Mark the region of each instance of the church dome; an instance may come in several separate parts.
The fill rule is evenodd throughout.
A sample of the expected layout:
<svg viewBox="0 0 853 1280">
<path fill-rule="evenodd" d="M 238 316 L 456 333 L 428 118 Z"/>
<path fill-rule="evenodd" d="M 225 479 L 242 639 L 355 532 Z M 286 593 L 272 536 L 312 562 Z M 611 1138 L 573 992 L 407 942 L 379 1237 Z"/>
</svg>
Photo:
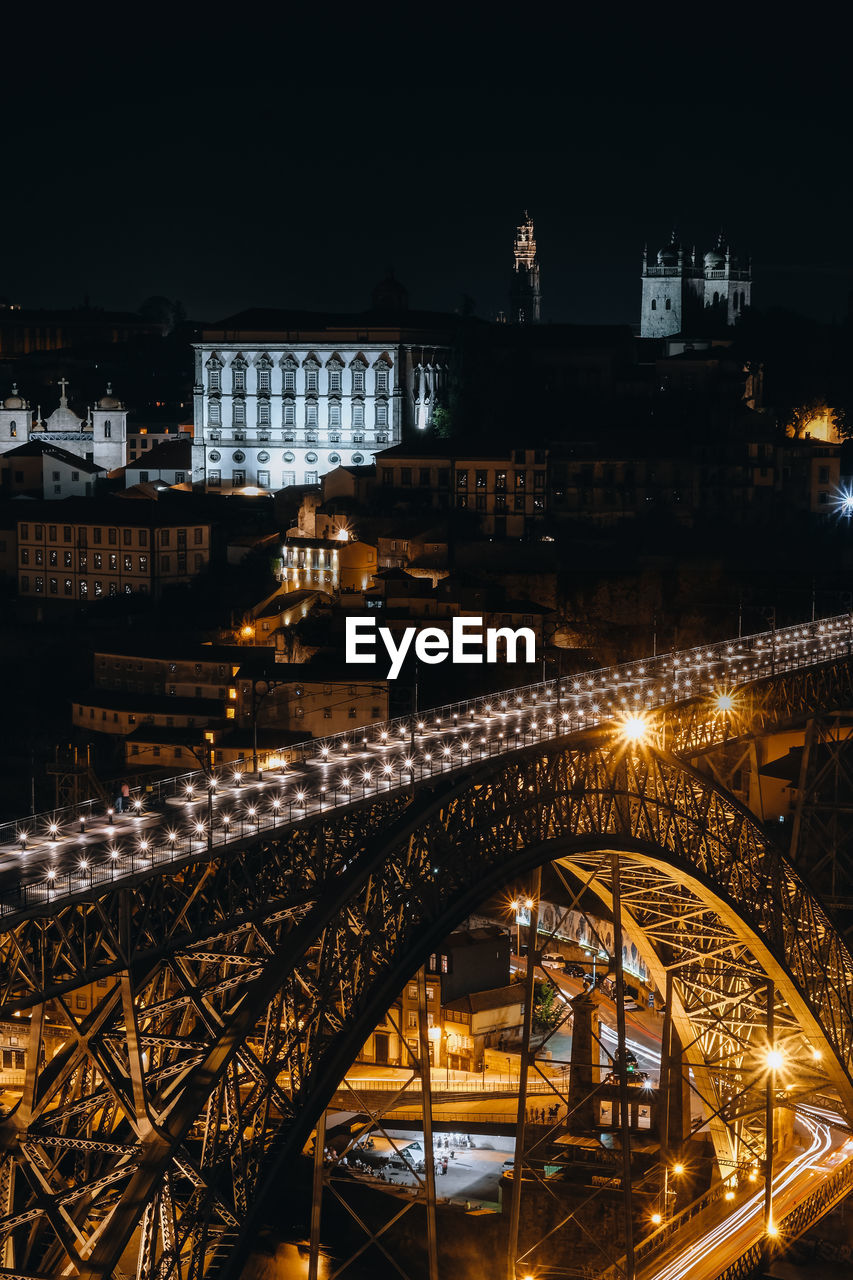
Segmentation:
<svg viewBox="0 0 853 1280">
<path fill-rule="evenodd" d="M 122 407 L 121 401 L 112 396 L 112 384 L 107 382 L 106 393 L 98 402 L 98 408 L 102 410 L 120 410 Z"/>
<path fill-rule="evenodd" d="M 678 260 L 678 249 L 676 245 L 671 243 L 659 250 L 657 256 L 658 265 L 666 266 L 667 265 L 675 265 Z"/>
<path fill-rule="evenodd" d="M 404 286 L 395 278 L 393 268 L 390 268 L 386 277 L 374 288 L 372 296 L 372 306 L 374 310 L 392 313 L 400 313 L 406 311 L 408 307 L 408 293 Z"/>
<path fill-rule="evenodd" d="M 17 390 L 17 385 L 13 384 L 11 395 L 4 400 L 3 405 L 4 409 L 16 409 L 21 410 L 27 408 L 26 403 L 23 398 L 18 395 Z"/>
<path fill-rule="evenodd" d="M 59 406 L 49 415 L 45 425 L 47 432 L 76 432 L 81 430 L 81 419 L 69 408 L 66 393 L 67 382 L 63 377 L 59 382 L 62 389 Z"/>
<path fill-rule="evenodd" d="M 720 269 L 725 265 L 725 253 L 719 248 L 713 248 L 704 254 L 704 264 L 706 268 L 715 270 Z"/>
</svg>

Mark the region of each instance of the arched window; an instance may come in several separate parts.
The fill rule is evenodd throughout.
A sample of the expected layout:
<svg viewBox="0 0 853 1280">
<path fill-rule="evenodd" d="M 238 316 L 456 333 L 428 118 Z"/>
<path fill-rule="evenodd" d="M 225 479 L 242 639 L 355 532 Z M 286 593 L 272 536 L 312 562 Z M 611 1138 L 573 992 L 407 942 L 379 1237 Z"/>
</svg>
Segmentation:
<svg viewBox="0 0 853 1280">
<path fill-rule="evenodd" d="M 665 304 L 665 308 L 667 311 L 671 310 L 671 300 L 667 297 Z"/>
<path fill-rule="evenodd" d="M 104 424 L 104 434 L 105 438 L 111 438 L 111 420 L 106 420 Z"/>
<path fill-rule="evenodd" d="M 656 299 L 652 299 L 651 304 L 651 310 L 655 310 L 657 309 L 656 304 Z"/>
<path fill-rule="evenodd" d="M 713 297 L 713 304 L 715 307 L 719 305 L 719 292 L 715 290 Z"/>
<path fill-rule="evenodd" d="M 10 426 L 10 436 L 15 439 L 17 435 L 17 426 L 16 421 L 11 421 Z"/>
</svg>

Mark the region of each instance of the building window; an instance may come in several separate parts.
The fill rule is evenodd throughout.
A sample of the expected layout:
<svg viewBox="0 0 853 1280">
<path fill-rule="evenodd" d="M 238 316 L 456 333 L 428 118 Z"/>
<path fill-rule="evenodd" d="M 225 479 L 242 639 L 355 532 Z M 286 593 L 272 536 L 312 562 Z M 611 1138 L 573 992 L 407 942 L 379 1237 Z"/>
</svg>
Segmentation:
<svg viewBox="0 0 853 1280">
<path fill-rule="evenodd" d="M 458 470 L 456 477 L 456 488 L 460 491 L 465 491 L 468 487 L 468 474 L 467 470 Z"/>
<path fill-rule="evenodd" d="M 258 368 L 257 376 L 258 378 L 258 395 L 269 395 L 271 388 L 271 372 L 268 366 L 264 365 Z"/>
<path fill-rule="evenodd" d="M 42 593 L 44 585 L 44 580 L 42 576 L 35 576 L 35 589 L 36 593 Z"/>
<path fill-rule="evenodd" d="M 30 561 L 29 549 L 25 548 L 22 548 L 20 554 L 20 561 L 22 565 L 28 565 Z"/>
<path fill-rule="evenodd" d="M 100 570 L 102 567 L 102 553 L 94 553 L 93 558 L 93 566 L 96 570 Z"/>
<path fill-rule="evenodd" d="M 232 393 L 235 395 L 241 395 L 245 394 L 246 388 L 246 368 L 244 362 L 235 360 L 232 364 Z"/>
<path fill-rule="evenodd" d="M 652 299 L 651 304 L 651 310 L 653 311 L 657 309 L 656 303 L 656 299 Z"/>
<path fill-rule="evenodd" d="M 214 428 L 219 428 L 221 425 L 221 406 L 219 400 L 211 400 L 208 405 L 208 426 Z"/>
<path fill-rule="evenodd" d="M 339 403 L 334 402 L 329 404 L 329 429 L 339 429 L 341 425 L 341 407 Z"/>
<path fill-rule="evenodd" d="M 360 402 L 355 402 L 352 407 L 352 423 L 353 429 L 363 429 L 364 425 L 364 405 Z"/>
<path fill-rule="evenodd" d="M 354 369 L 352 375 L 352 393 L 355 395 L 363 395 L 365 387 L 364 372 L 362 369 Z"/>
<path fill-rule="evenodd" d="M 56 578 L 52 577 L 49 580 L 49 594 L 56 595 L 58 588 L 58 582 Z"/>
<path fill-rule="evenodd" d="M 245 486 L 246 481 L 246 474 L 244 470 L 235 470 L 232 474 L 232 488 Z"/>
<path fill-rule="evenodd" d="M 15 421 L 10 422 L 10 434 L 12 438 L 16 438 L 17 434 L 17 425 Z"/>
<path fill-rule="evenodd" d="M 233 402 L 233 414 L 232 421 L 234 427 L 239 428 L 245 427 L 246 423 L 246 410 L 245 401 L 236 398 Z"/>
<path fill-rule="evenodd" d="M 86 579 L 81 579 L 79 586 L 79 593 L 81 597 L 86 597 L 88 594 L 88 584 Z"/>
<path fill-rule="evenodd" d="M 316 485 L 318 482 L 318 473 L 315 471 L 305 471 L 304 476 L 304 483 L 307 485 Z"/>
<path fill-rule="evenodd" d="M 282 474 L 282 487 L 287 487 L 293 485 L 296 483 L 294 471 L 284 471 Z"/>
<path fill-rule="evenodd" d="M 110 420 L 106 420 L 104 424 L 104 434 L 105 438 L 111 438 L 111 425 L 112 425 Z"/>
<path fill-rule="evenodd" d="M 147 483 L 149 480 L 149 472 L 144 470 L 140 472 L 140 483 Z"/>
<path fill-rule="evenodd" d="M 266 488 L 270 487 L 270 470 L 258 470 L 258 483 L 259 487 Z"/>
<path fill-rule="evenodd" d="M 285 369 L 283 373 L 283 391 L 286 393 L 295 393 L 296 383 L 296 374 L 294 369 Z"/>
<path fill-rule="evenodd" d="M 375 424 L 377 428 L 383 427 L 387 427 L 388 423 L 388 406 L 385 402 L 376 403 L 375 410 Z"/>
<path fill-rule="evenodd" d="M 217 394 L 221 392 L 221 369 L 218 363 L 211 361 L 208 364 L 208 393 Z"/>
<path fill-rule="evenodd" d="M 66 578 L 64 580 L 64 595 L 71 595 L 73 591 L 72 579 Z"/>
<path fill-rule="evenodd" d="M 257 412 L 257 423 L 258 427 L 269 427 L 271 422 L 270 409 L 270 403 L 266 400 L 259 400 Z"/>
<path fill-rule="evenodd" d="M 341 394 L 342 388 L 342 375 L 340 369 L 334 368 L 329 370 L 329 395 L 337 395 Z"/>
<path fill-rule="evenodd" d="M 49 564 L 54 567 L 58 565 L 58 554 L 56 549 L 49 549 Z"/>
<path fill-rule="evenodd" d="M 316 430 L 318 426 L 318 406 L 314 403 L 306 403 L 306 417 L 305 421 L 306 429 L 312 430 Z"/>
<path fill-rule="evenodd" d="M 384 370 L 378 370 L 375 376 L 375 391 L 377 395 L 386 395 L 388 392 L 388 372 Z"/>
<path fill-rule="evenodd" d="M 318 371 L 315 369 L 306 369 L 305 378 L 305 388 L 306 394 L 318 394 Z"/>
<path fill-rule="evenodd" d="M 207 482 L 210 487 L 220 487 L 221 483 L 221 472 L 218 470 L 211 470 L 208 474 Z"/>
</svg>

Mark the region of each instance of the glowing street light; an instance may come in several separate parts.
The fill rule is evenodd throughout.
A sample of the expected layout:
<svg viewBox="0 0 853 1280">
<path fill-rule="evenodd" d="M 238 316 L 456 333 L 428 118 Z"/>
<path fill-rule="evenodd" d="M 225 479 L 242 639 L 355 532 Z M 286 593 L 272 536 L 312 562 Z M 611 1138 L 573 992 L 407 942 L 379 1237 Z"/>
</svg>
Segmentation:
<svg viewBox="0 0 853 1280">
<path fill-rule="evenodd" d="M 624 741 L 636 746 L 642 746 L 648 743 L 650 732 L 650 726 L 648 720 L 642 715 L 630 714 L 620 721 L 620 733 Z"/>
<path fill-rule="evenodd" d="M 771 1071 L 778 1071 L 784 1066 L 784 1055 L 778 1048 L 770 1047 L 766 1054 L 766 1062 L 767 1068 Z"/>
</svg>

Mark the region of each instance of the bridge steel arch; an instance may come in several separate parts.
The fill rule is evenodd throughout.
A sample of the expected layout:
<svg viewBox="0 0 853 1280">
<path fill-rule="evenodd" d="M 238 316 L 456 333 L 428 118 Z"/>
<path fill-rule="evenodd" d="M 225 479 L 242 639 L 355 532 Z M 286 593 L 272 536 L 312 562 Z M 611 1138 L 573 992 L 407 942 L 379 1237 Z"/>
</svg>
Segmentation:
<svg viewBox="0 0 853 1280">
<path fill-rule="evenodd" d="M 677 1017 L 705 1098 L 726 1105 L 718 1091 L 727 1071 L 752 1071 L 761 1011 L 756 984 L 769 972 L 789 1012 L 788 1025 L 823 1053 L 822 1070 L 853 1119 L 853 960 L 824 910 L 748 812 L 679 759 L 648 749 L 627 751 L 612 732 L 600 730 L 473 766 L 404 797 L 394 794 L 194 860 L 180 871 L 79 898 L 49 916 L 31 911 L 0 935 L 0 1016 L 29 1009 L 31 1024 L 24 1098 L 0 1128 L 0 1232 L 3 1265 L 17 1274 L 109 1277 L 131 1245 L 144 1277 L 238 1275 L 244 1246 L 274 1172 L 300 1152 L 319 1114 L 376 1021 L 426 954 L 488 894 L 529 867 L 559 858 L 568 862 L 606 902 L 608 887 L 601 851 L 620 850 L 626 878 L 625 906 L 653 971 L 660 972 L 662 948 L 679 969 Z M 703 1026 L 696 1010 L 705 1007 L 691 967 L 744 974 L 743 990 L 715 988 L 722 1007 Z M 43 1061 L 47 1001 L 65 1017 L 65 1044 L 50 1061 Z M 82 1019 L 72 1009 L 72 991 L 98 979 L 108 983 L 95 1008 Z M 693 940 L 680 954 L 672 907 L 648 915 L 667 895 L 678 901 Z"/>
</svg>

